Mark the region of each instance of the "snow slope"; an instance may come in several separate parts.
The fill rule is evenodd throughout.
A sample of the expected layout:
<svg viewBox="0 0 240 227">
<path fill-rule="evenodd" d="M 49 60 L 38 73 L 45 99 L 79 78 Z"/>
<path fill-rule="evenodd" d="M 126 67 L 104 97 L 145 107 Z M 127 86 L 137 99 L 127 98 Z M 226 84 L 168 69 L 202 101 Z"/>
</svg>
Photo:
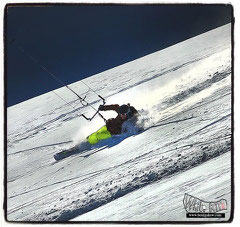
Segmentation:
<svg viewBox="0 0 240 227">
<path fill-rule="evenodd" d="M 88 135 L 103 125 L 102 119 L 98 117 L 90 123 L 79 116 L 80 112 L 90 116 L 94 113 L 89 107 L 82 107 L 76 97 L 65 88 L 58 89 L 11 107 L 7 109 L 7 216 L 9 221 L 66 221 L 72 219 L 76 221 L 96 220 L 101 221 L 192 221 L 192 219 L 187 219 L 183 204 L 184 193 L 188 193 L 205 201 L 227 200 L 228 207 L 225 218 L 217 219 L 217 221 L 229 220 L 231 208 L 231 43 L 231 25 L 228 24 L 147 56 L 85 79 L 84 82 L 100 95 L 106 98 L 108 104 L 119 103 L 117 104 L 130 103 L 138 109 L 142 116 L 140 122 L 145 127 L 145 131 L 139 134 L 129 136 L 123 135 L 99 144 L 86 152 L 74 155 L 57 163 L 52 157 L 55 153 L 79 143 Z M 100 103 L 99 97 L 80 81 L 70 85 L 79 95 L 87 93 L 87 100 L 97 108 Z M 111 111 L 102 113 L 107 118 L 116 116 Z M 60 99 L 57 95 L 70 102 L 71 106 Z M 205 218 L 200 221 L 210 220 Z"/>
</svg>

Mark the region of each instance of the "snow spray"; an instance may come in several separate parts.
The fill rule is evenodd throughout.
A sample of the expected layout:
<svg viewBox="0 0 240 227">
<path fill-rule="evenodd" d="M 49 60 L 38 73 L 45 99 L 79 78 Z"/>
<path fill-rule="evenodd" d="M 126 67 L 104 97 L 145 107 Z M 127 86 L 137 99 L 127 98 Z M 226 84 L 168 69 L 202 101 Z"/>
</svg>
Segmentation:
<svg viewBox="0 0 240 227">
<path fill-rule="evenodd" d="M 87 125 L 81 126 L 80 127 L 76 134 L 74 135 L 72 139 L 74 147 L 75 146 L 81 146 L 81 144 L 86 142 L 87 140 L 86 138 L 93 133 L 103 126 L 105 124 L 101 118 L 101 121 L 99 117 L 94 120 L 95 121 L 87 122 Z"/>
</svg>

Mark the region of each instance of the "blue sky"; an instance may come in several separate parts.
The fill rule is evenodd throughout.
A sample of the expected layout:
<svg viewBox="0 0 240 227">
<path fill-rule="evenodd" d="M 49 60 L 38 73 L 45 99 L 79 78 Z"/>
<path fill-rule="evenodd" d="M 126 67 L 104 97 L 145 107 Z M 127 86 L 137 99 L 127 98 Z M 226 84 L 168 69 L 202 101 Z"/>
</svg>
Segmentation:
<svg viewBox="0 0 240 227">
<path fill-rule="evenodd" d="M 5 59 L 6 66 L 5 71 L 5 86 L 7 94 L 7 107 L 55 89 L 62 86 L 37 64 L 29 58 L 28 54 L 55 75 L 66 84 L 74 82 L 154 52 L 225 24 L 231 22 L 232 10 L 230 5 L 204 5 L 199 4 L 157 5 L 97 5 L 79 4 L 65 5 L 61 4 L 55 5 L 9 5 L 5 10 Z M 23 54 L 18 47 L 23 48 L 27 54 Z"/>
</svg>

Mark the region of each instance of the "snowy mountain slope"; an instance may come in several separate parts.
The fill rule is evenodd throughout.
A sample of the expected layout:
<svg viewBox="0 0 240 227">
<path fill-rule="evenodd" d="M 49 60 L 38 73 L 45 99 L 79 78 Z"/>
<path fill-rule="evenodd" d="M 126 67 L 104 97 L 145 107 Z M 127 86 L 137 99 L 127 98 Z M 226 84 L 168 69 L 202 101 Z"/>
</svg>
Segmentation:
<svg viewBox="0 0 240 227">
<path fill-rule="evenodd" d="M 144 123 L 145 131 L 139 134 L 128 137 L 120 137 L 101 143 L 87 152 L 73 156 L 58 162 L 53 159 L 53 155 L 61 150 L 74 145 L 104 124 L 100 118 L 96 118 L 93 122 L 89 123 L 77 115 L 84 112 L 89 115 L 93 113 L 91 109 L 87 107 L 82 108 L 77 99 L 63 87 L 54 91 L 73 105 L 78 111 L 67 105 L 52 92 L 40 96 L 9 108 L 7 115 L 8 120 L 7 181 L 7 212 L 9 220 L 28 221 L 66 221 L 101 206 L 105 210 L 106 204 L 110 207 L 108 211 L 108 218 L 96 215 L 94 210 L 76 220 L 151 220 L 151 208 L 146 213 L 137 207 L 130 209 L 142 212 L 128 218 L 124 212 L 116 214 L 116 209 L 114 200 L 121 197 L 118 201 L 128 201 L 128 193 L 137 198 L 134 202 L 135 206 L 141 199 L 138 194 L 152 183 L 158 187 L 164 180 L 164 190 L 173 183 L 172 179 L 168 182 L 169 177 L 176 180 L 178 175 L 187 180 L 182 182 L 182 187 L 190 194 L 195 188 L 188 184 L 188 173 L 196 168 L 201 169 L 202 174 L 206 173 L 205 165 L 211 166 L 214 173 L 215 157 L 227 157 L 230 164 L 231 138 L 231 24 L 216 29 L 163 50 L 83 80 L 91 88 L 107 99 L 107 104 L 131 102 L 140 111 Z M 230 175 L 231 165 L 225 166 L 218 170 L 226 172 L 224 189 L 219 195 L 227 198 L 230 210 Z M 153 220 L 186 220 L 185 216 L 171 215 L 171 207 L 165 210 L 167 218 L 157 218 Z M 81 95 L 89 89 L 80 82 L 70 86 Z M 98 96 L 89 90 L 87 98 L 96 107 L 101 102 L 95 102 Z M 211 191 L 201 194 L 202 200 L 210 199 Z M 183 189 L 174 200 L 182 201 L 185 192 Z M 202 186 L 199 182 L 199 191 L 206 186 L 207 178 L 203 178 Z M 103 112 L 105 117 L 112 117 L 114 113 Z M 169 198 L 165 198 L 164 204 L 172 203 Z M 216 182 L 212 190 L 216 187 L 221 188 Z M 229 220 L 229 209 L 228 214 L 224 220 Z M 191 180 L 196 176 L 191 175 Z M 222 182 L 220 175 L 218 180 Z M 160 198 L 154 197 L 156 201 Z M 184 209 L 182 205 L 179 209 Z"/>
</svg>

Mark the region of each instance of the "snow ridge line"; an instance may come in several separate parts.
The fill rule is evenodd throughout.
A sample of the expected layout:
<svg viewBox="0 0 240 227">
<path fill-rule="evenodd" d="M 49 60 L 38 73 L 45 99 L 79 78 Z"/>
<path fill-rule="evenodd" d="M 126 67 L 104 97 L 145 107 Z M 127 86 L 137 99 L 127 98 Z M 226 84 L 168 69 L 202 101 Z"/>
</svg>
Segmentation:
<svg viewBox="0 0 240 227">
<path fill-rule="evenodd" d="M 172 155 L 166 157 L 162 156 L 150 161 L 143 169 L 138 167 L 135 164 L 129 172 L 119 177 L 119 179 L 112 179 L 111 176 L 105 182 L 99 183 L 85 191 L 78 192 L 81 190 L 75 185 L 73 188 L 73 197 L 78 199 L 69 204 L 69 203 L 63 207 L 50 208 L 44 212 L 37 215 L 37 219 L 43 221 L 64 221 L 72 219 L 80 215 L 97 208 L 127 194 L 164 178 L 170 177 L 174 174 L 180 173 L 197 166 L 224 153 L 231 151 L 231 138 L 227 137 L 221 141 L 216 141 L 213 143 L 199 144 L 195 144 L 189 147 L 183 148 L 176 148 Z M 28 219 L 36 220 L 36 216 L 28 217 Z M 60 200 L 64 201 L 64 195 Z"/>
</svg>

